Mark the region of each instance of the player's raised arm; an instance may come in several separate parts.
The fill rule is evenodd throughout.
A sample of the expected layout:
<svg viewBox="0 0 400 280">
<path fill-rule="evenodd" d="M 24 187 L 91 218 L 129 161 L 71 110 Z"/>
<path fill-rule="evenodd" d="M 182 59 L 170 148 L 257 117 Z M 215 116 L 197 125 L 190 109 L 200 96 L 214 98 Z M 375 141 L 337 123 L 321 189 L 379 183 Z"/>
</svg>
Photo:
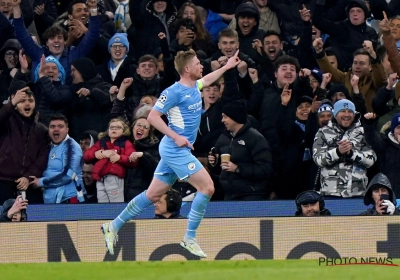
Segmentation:
<svg viewBox="0 0 400 280">
<path fill-rule="evenodd" d="M 206 87 L 210 85 L 214 82 L 226 71 L 237 66 L 240 62 L 241 61 L 238 56 L 239 54 L 239 50 L 237 50 L 235 54 L 230 58 L 229 59 L 227 63 L 222 67 L 205 76 L 201 79 L 202 81 L 203 87 Z"/>
</svg>

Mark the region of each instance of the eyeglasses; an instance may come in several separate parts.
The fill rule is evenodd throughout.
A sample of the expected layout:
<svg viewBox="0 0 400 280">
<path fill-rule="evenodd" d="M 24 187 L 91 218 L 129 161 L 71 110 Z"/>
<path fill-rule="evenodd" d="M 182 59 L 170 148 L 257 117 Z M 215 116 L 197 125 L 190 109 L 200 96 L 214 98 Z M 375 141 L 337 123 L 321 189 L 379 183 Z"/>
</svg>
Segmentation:
<svg viewBox="0 0 400 280">
<path fill-rule="evenodd" d="M 12 57 L 15 56 L 13 57 L 17 56 L 17 53 L 13 52 L 12 52 L 5 53 L 5 56 L 8 57 Z"/>
<path fill-rule="evenodd" d="M 136 123 L 136 126 L 142 129 L 149 130 L 150 128 L 150 126 L 144 125 L 140 123 Z"/>
<path fill-rule="evenodd" d="M 112 49 L 114 50 L 121 49 L 121 50 L 126 49 L 126 46 L 124 45 L 112 45 L 111 48 Z"/>
<path fill-rule="evenodd" d="M 110 125 L 109 130 L 121 130 L 124 128 L 120 126 L 111 126 Z"/>
<path fill-rule="evenodd" d="M 310 82 L 315 83 L 319 83 L 319 81 L 315 79 L 311 79 L 313 80 L 310 80 Z"/>
</svg>

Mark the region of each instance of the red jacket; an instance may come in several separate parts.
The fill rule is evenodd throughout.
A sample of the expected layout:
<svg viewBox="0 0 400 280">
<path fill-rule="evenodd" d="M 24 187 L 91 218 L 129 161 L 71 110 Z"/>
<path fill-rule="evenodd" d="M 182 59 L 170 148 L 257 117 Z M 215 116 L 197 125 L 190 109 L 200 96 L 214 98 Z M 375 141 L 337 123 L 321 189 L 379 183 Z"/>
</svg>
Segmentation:
<svg viewBox="0 0 400 280">
<path fill-rule="evenodd" d="M 106 142 L 107 150 L 115 150 L 121 157 L 119 161 L 115 163 L 111 163 L 109 159 L 107 158 L 99 160 L 96 159 L 95 154 L 96 151 L 103 150 L 100 145 L 100 141 L 98 141 L 90 148 L 84 153 L 84 163 L 90 163 L 97 160 L 97 161 L 94 165 L 92 172 L 92 179 L 98 181 L 106 175 L 114 175 L 124 179 L 126 171 L 126 167 L 136 167 L 139 161 L 131 162 L 129 161 L 129 157 L 131 153 L 136 151 L 132 143 L 126 139 L 124 147 L 120 147 L 110 142 L 111 141 Z"/>
</svg>

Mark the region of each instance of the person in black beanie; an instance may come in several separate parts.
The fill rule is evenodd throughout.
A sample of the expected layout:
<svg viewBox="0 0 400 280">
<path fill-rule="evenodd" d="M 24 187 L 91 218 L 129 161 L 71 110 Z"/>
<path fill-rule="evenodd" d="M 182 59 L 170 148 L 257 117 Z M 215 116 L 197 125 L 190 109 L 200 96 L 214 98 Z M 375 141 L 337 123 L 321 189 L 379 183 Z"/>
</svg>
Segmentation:
<svg viewBox="0 0 400 280">
<path fill-rule="evenodd" d="M 331 86 L 331 87 L 327 93 L 326 98 L 330 100 L 334 105 L 338 100 L 346 99 L 352 101 L 354 104 L 357 112 L 358 112 L 362 115 L 366 113 L 367 112 L 366 103 L 364 98 L 362 94 L 353 94 L 351 97 L 350 93 L 347 88 L 343 83 L 336 83 Z"/>
<path fill-rule="evenodd" d="M 244 100 L 235 100 L 222 107 L 222 121 L 225 125 L 226 129 L 216 142 L 213 152 L 208 156 L 209 168 L 212 173 L 219 176 L 219 180 L 225 195 L 224 200 L 238 200 L 242 201 L 265 200 L 269 191 L 268 185 L 272 172 L 272 158 L 269 145 L 267 141 L 259 132 L 252 128 L 247 120 L 247 109 Z"/>
<path fill-rule="evenodd" d="M 73 61 L 71 64 L 72 65 L 71 69 L 73 81 L 73 84 L 77 84 L 77 83 L 90 80 L 96 77 L 97 76 L 97 72 L 96 67 L 92 60 L 88 58 L 83 57 Z M 79 72 L 77 75 L 76 70 Z M 79 78 L 79 74 L 81 75 Z"/>
<path fill-rule="evenodd" d="M 70 126 L 69 135 L 79 142 L 79 137 L 83 132 L 88 130 L 103 131 L 107 129 L 108 122 L 110 118 L 110 113 L 112 105 L 111 96 L 109 92 L 112 85 L 104 81 L 97 71 L 93 61 L 87 58 L 79 58 L 71 63 L 71 72 L 74 98 L 72 114 L 69 118 L 70 122 Z"/>
<path fill-rule="evenodd" d="M 318 216 L 330 216 L 331 212 L 325 207 L 325 203 L 324 198 L 319 192 L 310 190 L 299 193 L 295 200 L 297 210 L 295 216 L 311 217 Z"/>
</svg>

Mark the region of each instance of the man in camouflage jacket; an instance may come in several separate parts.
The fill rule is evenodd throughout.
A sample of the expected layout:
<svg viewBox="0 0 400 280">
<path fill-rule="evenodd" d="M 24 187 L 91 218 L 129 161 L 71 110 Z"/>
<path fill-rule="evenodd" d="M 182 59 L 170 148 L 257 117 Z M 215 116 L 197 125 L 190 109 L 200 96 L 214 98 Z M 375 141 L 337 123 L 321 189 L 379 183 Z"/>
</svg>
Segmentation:
<svg viewBox="0 0 400 280">
<path fill-rule="evenodd" d="M 359 120 L 360 116 L 355 111 L 355 107 L 353 103 L 346 98 L 335 103 L 334 108 L 334 117 L 330 123 L 319 130 L 314 140 L 313 149 L 313 157 L 314 161 L 321 169 L 321 193 L 325 196 L 330 196 L 346 198 L 349 197 L 364 196 L 368 182 L 367 173 L 366 169 L 372 166 L 376 160 L 376 154 L 369 145 L 365 142 L 364 135 L 364 131 Z"/>
</svg>

